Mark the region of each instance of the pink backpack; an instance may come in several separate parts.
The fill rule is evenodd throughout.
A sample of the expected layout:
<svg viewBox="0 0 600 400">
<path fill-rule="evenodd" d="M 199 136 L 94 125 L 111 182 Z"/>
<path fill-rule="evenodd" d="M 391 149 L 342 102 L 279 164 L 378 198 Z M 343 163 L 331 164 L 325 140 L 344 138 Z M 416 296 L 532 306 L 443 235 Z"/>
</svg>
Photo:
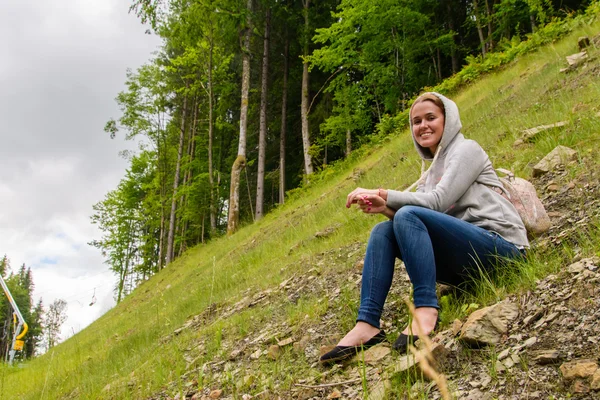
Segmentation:
<svg viewBox="0 0 600 400">
<path fill-rule="evenodd" d="M 496 169 L 496 171 L 505 175 L 505 177 L 498 177 L 504 188 L 502 195 L 512 203 L 518 212 L 523 222 L 528 233 L 534 236 L 545 232 L 551 227 L 551 222 L 541 201 L 538 197 L 534 186 L 528 181 L 522 178 L 516 177 L 513 172 L 505 169 Z"/>
</svg>

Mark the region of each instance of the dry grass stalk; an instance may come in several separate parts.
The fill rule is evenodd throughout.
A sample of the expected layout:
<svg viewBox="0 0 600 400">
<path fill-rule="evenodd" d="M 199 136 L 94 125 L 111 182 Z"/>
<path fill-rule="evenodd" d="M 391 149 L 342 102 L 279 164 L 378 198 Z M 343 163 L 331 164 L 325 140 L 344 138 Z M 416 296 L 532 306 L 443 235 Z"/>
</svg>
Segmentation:
<svg viewBox="0 0 600 400">
<path fill-rule="evenodd" d="M 436 383 L 444 400 L 451 400 L 452 398 L 448 389 L 446 379 L 444 374 L 437 372 L 433 366 L 435 362 L 433 355 L 433 344 L 428 335 L 418 334 L 420 340 L 424 343 L 425 347 L 424 349 L 418 350 L 413 346 L 409 346 L 409 349 L 416 359 L 420 361 L 419 366 L 425 375 Z M 405 302 L 413 319 L 416 323 L 418 332 L 422 332 L 419 320 L 415 317 L 415 305 L 409 300 L 405 298 Z"/>
</svg>

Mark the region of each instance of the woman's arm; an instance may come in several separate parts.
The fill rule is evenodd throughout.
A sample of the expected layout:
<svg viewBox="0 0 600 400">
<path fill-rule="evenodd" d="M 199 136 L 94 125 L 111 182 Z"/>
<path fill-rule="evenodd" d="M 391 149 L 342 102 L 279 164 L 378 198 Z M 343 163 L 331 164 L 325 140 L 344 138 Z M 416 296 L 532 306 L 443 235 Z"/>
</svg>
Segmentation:
<svg viewBox="0 0 600 400">
<path fill-rule="evenodd" d="M 460 148 L 448 154 L 445 163 L 445 169 L 443 175 L 433 191 L 427 192 L 402 192 L 390 190 L 387 191 L 387 205 L 393 209 L 398 209 L 405 205 L 415 205 L 424 207 L 441 212 L 445 212 L 450 207 L 459 199 L 460 199 L 469 188 L 476 180 L 483 170 L 488 160 L 488 156 L 479 145 L 475 141 L 469 140 L 461 144 Z"/>
</svg>

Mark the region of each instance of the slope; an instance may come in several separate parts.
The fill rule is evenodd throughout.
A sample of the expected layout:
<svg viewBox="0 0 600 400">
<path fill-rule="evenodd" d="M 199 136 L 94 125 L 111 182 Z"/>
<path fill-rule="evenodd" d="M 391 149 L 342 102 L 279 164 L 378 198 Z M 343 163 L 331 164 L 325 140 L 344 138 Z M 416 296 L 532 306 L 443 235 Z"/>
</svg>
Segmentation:
<svg viewBox="0 0 600 400">
<path fill-rule="evenodd" d="M 1 367 L 1 397 L 13 399 L 104 398 L 183 398 L 185 394 L 220 389 L 223 397 L 239 398 L 260 393 L 264 398 L 321 397 L 322 392 L 299 393 L 292 390 L 298 381 L 324 382 L 333 375 L 345 372 L 324 370 L 315 366 L 319 346 L 334 339 L 352 326 L 358 300 L 360 264 L 370 228 L 382 219 L 344 208 L 345 195 L 356 186 L 402 188 L 416 180 L 420 166 L 406 129 L 392 136 L 378 139 L 370 147 L 359 150 L 348 160 L 322 172 L 307 188 L 293 191 L 288 202 L 257 223 L 245 227 L 235 235 L 194 248 L 156 276 L 139 286 L 133 294 L 90 326 L 42 356 L 18 368 Z M 487 150 L 495 166 L 511 168 L 520 175 L 530 176 L 532 165 L 560 143 L 578 150 L 579 162 L 569 166 L 568 175 L 573 178 L 599 169 L 600 93 L 598 41 L 589 49 L 590 59 L 584 67 L 565 75 L 558 71 L 566 65 L 563 57 L 577 51 L 577 37 L 598 35 L 600 23 L 589 20 L 581 22 L 566 38 L 523 57 L 502 70 L 490 74 L 453 96 L 460 108 L 466 136 L 475 139 Z M 566 256 L 575 252 L 571 243 L 564 240 L 559 245 L 547 244 L 552 249 L 533 256 L 516 283 L 496 286 L 491 297 L 483 293 L 476 298 L 480 303 L 497 300 L 510 292 L 527 288 L 536 278 L 560 269 Z M 408 294 L 408 286 L 402 271 L 386 308 L 385 325 L 394 336 L 407 318 L 401 299 Z M 515 149 L 512 144 L 525 128 L 567 120 L 570 124 L 543 134 L 538 140 Z M 466 316 L 459 299 L 442 314 L 445 326 L 454 318 Z M 594 241 L 577 244 L 580 252 L 600 254 L 600 244 Z M 285 347 L 268 354 L 269 346 L 289 337 L 299 345 Z M 363 381 L 356 386 L 356 396 L 361 394 Z M 598 215 L 591 223 L 598 225 Z"/>
</svg>

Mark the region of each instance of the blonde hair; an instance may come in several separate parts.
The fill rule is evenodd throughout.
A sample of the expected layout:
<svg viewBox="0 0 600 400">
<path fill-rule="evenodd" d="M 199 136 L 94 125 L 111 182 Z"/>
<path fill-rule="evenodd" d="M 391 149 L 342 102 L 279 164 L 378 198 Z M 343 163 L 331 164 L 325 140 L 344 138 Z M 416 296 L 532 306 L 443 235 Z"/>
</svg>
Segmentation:
<svg viewBox="0 0 600 400">
<path fill-rule="evenodd" d="M 442 101 L 439 97 L 435 95 L 430 92 L 428 92 L 421 95 L 414 101 L 413 106 L 417 104 L 422 102 L 429 101 L 433 102 L 443 113 L 445 116 L 445 109 L 444 105 Z"/>
</svg>

